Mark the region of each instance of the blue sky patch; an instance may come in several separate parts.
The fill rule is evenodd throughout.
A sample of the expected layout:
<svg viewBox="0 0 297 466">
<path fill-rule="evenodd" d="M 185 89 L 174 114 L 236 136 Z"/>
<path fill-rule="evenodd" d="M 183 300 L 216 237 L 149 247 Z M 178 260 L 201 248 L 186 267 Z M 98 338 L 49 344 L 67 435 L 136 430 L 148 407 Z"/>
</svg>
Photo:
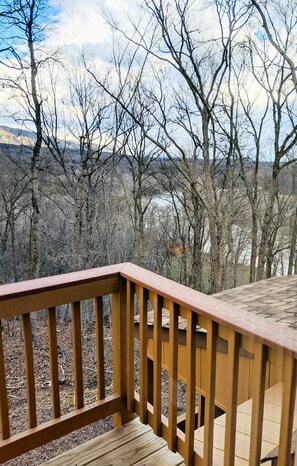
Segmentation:
<svg viewBox="0 0 297 466">
<path fill-rule="evenodd" d="M 261 41 L 265 41 L 267 40 L 267 36 L 266 33 L 260 30 L 257 30 L 255 33 L 256 37 Z"/>
</svg>

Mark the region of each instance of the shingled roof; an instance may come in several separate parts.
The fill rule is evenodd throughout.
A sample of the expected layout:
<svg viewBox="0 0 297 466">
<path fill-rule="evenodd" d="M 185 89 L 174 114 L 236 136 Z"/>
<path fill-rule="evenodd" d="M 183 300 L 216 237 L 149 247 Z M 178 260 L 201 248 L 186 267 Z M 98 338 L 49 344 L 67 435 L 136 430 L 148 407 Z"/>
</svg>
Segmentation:
<svg viewBox="0 0 297 466">
<path fill-rule="evenodd" d="M 279 276 L 224 291 L 213 295 L 213 297 L 236 306 L 247 311 L 275 321 L 297 330 L 297 275 L 291 276 Z"/>
</svg>

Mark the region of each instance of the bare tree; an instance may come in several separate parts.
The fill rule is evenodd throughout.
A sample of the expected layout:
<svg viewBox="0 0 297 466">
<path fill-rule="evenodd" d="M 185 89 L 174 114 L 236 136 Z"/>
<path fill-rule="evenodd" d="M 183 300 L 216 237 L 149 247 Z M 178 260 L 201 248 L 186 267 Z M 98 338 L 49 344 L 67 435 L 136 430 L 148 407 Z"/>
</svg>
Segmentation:
<svg viewBox="0 0 297 466">
<path fill-rule="evenodd" d="M 118 174 L 122 181 L 122 184 L 127 195 L 127 199 L 133 227 L 133 261 L 139 265 L 147 266 L 145 240 L 145 216 L 150 206 L 156 191 L 154 176 L 154 172 L 158 164 L 159 152 L 151 142 L 147 140 L 141 128 L 137 127 L 134 122 L 131 122 L 130 128 L 127 132 L 125 139 L 124 153 L 122 157 L 122 160 L 118 166 Z"/>
<path fill-rule="evenodd" d="M 57 93 L 57 82 L 59 70 L 51 69 L 51 98 L 46 102 L 44 114 L 44 141 L 55 162 L 50 170 L 62 188 L 64 209 L 69 221 L 72 225 L 72 251 L 70 263 L 74 269 L 103 265 L 107 260 L 99 259 L 99 255 L 103 255 L 110 249 L 105 244 L 98 247 L 98 221 L 104 231 L 102 219 L 112 213 L 107 206 L 109 201 L 108 197 L 112 191 L 115 175 L 115 166 L 119 159 L 123 142 L 119 136 L 120 128 L 119 115 L 113 104 L 105 93 L 95 85 L 89 74 L 85 72 L 84 62 L 87 58 L 82 56 L 69 66 L 66 81 L 68 85 L 62 102 L 60 102 Z M 108 221 L 105 226 L 113 228 Z M 111 230 L 108 235 L 112 238 Z"/>
<path fill-rule="evenodd" d="M 195 7 L 188 1 L 169 3 L 158 1 L 145 1 L 151 33 L 147 31 L 139 32 L 140 28 L 136 26 L 133 36 L 127 39 L 137 48 L 145 51 L 145 58 L 139 75 L 135 80 L 135 93 L 140 103 L 149 113 L 149 118 L 154 121 L 154 125 L 147 125 L 130 105 L 130 100 L 124 97 L 125 87 L 118 92 L 112 92 L 93 74 L 98 83 L 121 104 L 123 108 L 145 132 L 145 136 L 151 141 L 167 156 L 180 172 L 186 181 L 191 193 L 193 206 L 202 206 L 207 212 L 210 241 L 211 285 L 210 290 L 214 292 L 222 288 L 223 278 L 225 233 L 222 229 L 224 209 L 219 206 L 218 188 L 215 169 L 217 157 L 213 113 L 216 109 L 228 66 L 228 53 L 232 38 L 244 20 L 245 9 L 237 11 L 235 4 L 227 8 L 217 1 L 215 10 L 218 30 L 217 36 L 207 39 L 203 38 L 198 26 L 193 23 L 198 15 L 191 10 Z M 146 87 L 141 78 L 144 74 L 145 61 L 149 56 L 155 64 L 156 58 L 166 70 L 154 73 L 154 86 Z M 203 170 L 199 172 L 199 160 L 203 161 Z M 170 85 L 172 90 L 168 92 Z"/>
<path fill-rule="evenodd" d="M 261 19 L 262 25 L 269 41 L 275 49 L 282 57 L 284 61 L 289 67 L 291 74 L 291 78 L 296 91 L 297 91 L 297 77 L 296 70 L 297 68 L 293 58 L 295 50 L 294 50 L 296 43 L 292 33 L 297 24 L 297 17 L 296 12 L 297 8 L 297 4 L 296 0 L 291 0 L 284 4 L 284 2 L 272 0 L 261 2 L 261 3 L 257 0 L 250 0 L 252 5 L 254 6 Z M 280 26 L 276 24 L 276 17 L 281 21 L 281 25 L 284 29 L 284 38 L 280 30 Z M 289 43 L 288 39 L 294 40 L 293 42 Z M 290 52 L 290 46 L 292 47 Z"/>
<path fill-rule="evenodd" d="M 8 72 L 6 77 L 1 78 L 3 86 L 12 90 L 16 97 L 23 111 L 14 116 L 16 122 L 33 126 L 35 133 L 35 139 L 32 151 L 30 174 L 31 192 L 31 214 L 29 260 L 30 266 L 28 275 L 32 278 L 40 276 L 40 234 L 41 230 L 39 176 L 40 162 L 43 133 L 41 113 L 42 103 L 41 86 L 38 78 L 43 65 L 49 58 L 42 45 L 45 35 L 45 15 L 48 4 L 47 0 L 28 0 L 24 2 L 20 0 L 0 1 L 1 31 L 1 42 L 5 45 L 2 49 L 2 62 L 7 68 Z"/>
<path fill-rule="evenodd" d="M 26 269 L 23 265 L 24 255 L 21 251 L 25 252 L 26 248 L 22 248 L 24 235 L 23 234 L 22 226 L 26 221 L 26 211 L 29 204 L 29 190 L 27 172 L 27 168 L 23 160 L 21 160 L 17 151 L 12 152 L 7 146 L 1 149 L 0 174 L 0 265 L 0 281 L 3 283 L 17 281 L 26 275 Z"/>
<path fill-rule="evenodd" d="M 257 277 L 258 281 L 264 277 L 265 265 L 268 250 L 267 250 L 272 227 L 279 190 L 279 177 L 282 170 L 289 165 L 296 161 L 294 154 L 294 147 L 297 141 L 297 126 L 295 118 L 295 102 L 291 97 L 294 90 L 288 84 L 288 78 L 291 73 L 285 65 L 285 59 L 281 56 L 279 60 L 277 56 L 272 60 L 269 53 L 266 42 L 262 40 L 261 44 L 257 43 L 250 44 L 250 48 L 251 68 L 258 83 L 267 95 L 271 105 L 269 113 L 272 123 L 271 130 L 273 137 L 273 151 L 271 154 L 272 166 L 270 179 L 266 187 L 266 191 L 267 195 L 265 199 L 264 215 L 261 224 L 261 236 L 259 246 Z M 267 272 L 269 277 L 269 266 Z"/>
</svg>

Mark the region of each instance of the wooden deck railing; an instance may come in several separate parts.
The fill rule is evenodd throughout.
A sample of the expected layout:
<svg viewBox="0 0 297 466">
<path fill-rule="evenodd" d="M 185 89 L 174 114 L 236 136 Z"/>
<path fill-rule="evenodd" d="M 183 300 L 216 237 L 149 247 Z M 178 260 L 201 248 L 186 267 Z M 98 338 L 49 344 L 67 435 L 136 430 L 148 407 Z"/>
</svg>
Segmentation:
<svg viewBox="0 0 297 466">
<path fill-rule="evenodd" d="M 171 450 L 179 452 L 184 458 L 187 465 L 212 466 L 214 453 L 214 430 L 217 347 L 218 338 L 227 342 L 227 366 L 225 382 L 227 395 L 223 465 L 228 466 L 236 464 L 235 457 L 237 409 L 237 394 L 239 381 L 240 352 L 246 351 L 253 356 L 252 375 L 252 418 L 250 434 L 249 465 L 258 466 L 261 458 L 264 396 L 270 369 L 278 372 L 283 386 L 282 406 L 279 433 L 279 466 L 289 466 L 295 406 L 297 341 L 295 331 L 285 328 L 281 330 L 277 324 L 249 314 L 131 264 L 122 264 L 103 268 L 8 285 L 0 286 L 0 320 L 17 315 L 22 319 L 25 358 L 28 412 L 28 428 L 23 432 L 10 435 L 10 416 L 4 362 L 5 358 L 0 326 L 0 428 L 2 439 L 0 443 L 0 462 L 4 462 L 97 420 L 113 414 L 116 426 L 125 423 L 137 413 L 143 423 L 149 423 L 157 435 L 165 438 Z M 30 313 L 47 309 L 52 402 L 52 420 L 38 425 L 37 420 L 35 376 Z M 74 383 L 74 408 L 70 413 L 61 415 L 59 391 L 57 338 L 56 333 L 56 307 L 66 303 L 72 306 L 72 340 Z M 90 405 L 85 405 L 83 385 L 84 371 L 82 356 L 81 317 L 81 301 L 93 299 L 96 321 L 95 340 L 97 367 L 98 400 Z M 105 396 L 103 337 L 102 297 L 106 295 L 112 295 L 113 375 L 113 395 Z M 168 397 L 168 412 L 165 417 L 162 413 L 162 365 L 164 346 L 162 338 L 162 311 L 165 307 L 170 313 L 169 341 L 165 351 L 169 376 Z M 197 393 L 203 393 L 203 453 L 197 451 L 195 440 L 197 401 Z M 185 431 L 178 430 L 178 385 L 181 371 L 186 385 Z M 154 311 L 153 345 L 153 372 L 148 371 L 148 332 L 147 319 L 148 306 Z M 135 312 L 139 312 L 139 390 L 135 392 L 135 359 L 134 318 Z M 196 360 L 196 324 L 207 330 L 204 359 Z M 181 359 L 178 336 L 178 315 L 187 320 L 186 347 Z M 203 371 L 203 387 L 198 392 L 201 371 Z"/>
</svg>

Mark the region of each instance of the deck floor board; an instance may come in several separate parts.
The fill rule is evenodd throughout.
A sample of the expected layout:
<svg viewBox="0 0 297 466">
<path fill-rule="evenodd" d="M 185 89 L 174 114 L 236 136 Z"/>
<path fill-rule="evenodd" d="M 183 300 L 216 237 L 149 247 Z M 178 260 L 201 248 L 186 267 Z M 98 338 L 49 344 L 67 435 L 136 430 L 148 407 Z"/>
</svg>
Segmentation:
<svg viewBox="0 0 297 466">
<path fill-rule="evenodd" d="M 184 464 L 181 456 L 170 451 L 165 440 L 155 435 L 150 427 L 141 423 L 138 418 L 125 425 L 81 445 L 68 452 L 48 461 L 44 462 L 39 466 L 121 466 L 130 466 L 134 465 L 141 466 L 178 466 Z"/>
</svg>

